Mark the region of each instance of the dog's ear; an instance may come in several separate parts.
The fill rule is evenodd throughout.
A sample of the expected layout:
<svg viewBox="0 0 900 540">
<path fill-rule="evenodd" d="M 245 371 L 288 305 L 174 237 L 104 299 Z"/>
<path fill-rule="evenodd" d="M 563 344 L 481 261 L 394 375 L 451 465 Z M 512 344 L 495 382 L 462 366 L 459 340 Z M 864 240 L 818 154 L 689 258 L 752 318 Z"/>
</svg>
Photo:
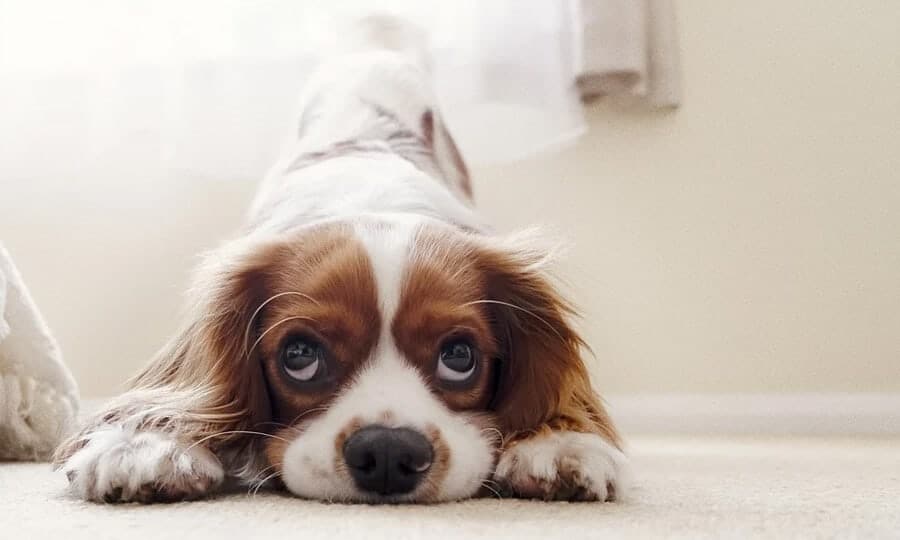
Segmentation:
<svg viewBox="0 0 900 540">
<path fill-rule="evenodd" d="M 258 429 L 258 424 L 269 420 L 271 408 L 261 362 L 250 354 L 250 347 L 257 333 L 256 311 L 270 295 L 272 263 L 286 247 L 280 242 L 241 239 L 209 253 L 196 273 L 188 297 L 188 312 L 182 329 L 131 382 L 134 391 L 164 389 L 172 395 L 185 395 L 184 409 L 205 431 L 216 432 L 240 429 Z"/>
<path fill-rule="evenodd" d="M 92 432 L 104 425 L 114 425 L 133 430 L 155 429 L 173 433 L 186 442 L 203 443 L 209 447 L 223 445 L 240 438 L 242 430 L 258 430 L 258 425 L 269 420 L 270 408 L 265 379 L 259 360 L 248 354 L 246 342 L 254 336 L 254 311 L 267 297 L 271 262 L 285 244 L 241 240 L 211 252 L 197 273 L 189 297 L 188 312 L 182 328 L 130 383 L 131 389 L 109 403 L 57 449 L 53 460 L 60 465 L 87 443 Z"/>
<path fill-rule="evenodd" d="M 551 428 L 599 433 L 615 444 L 619 437 L 591 386 L 590 378 L 581 356 L 585 343 L 569 321 L 577 314 L 571 303 L 560 294 L 545 271 L 548 257 L 538 250 L 514 244 L 510 246 L 483 249 L 478 257 L 487 281 L 487 293 L 490 299 L 494 331 L 500 346 L 500 373 L 493 408 L 502 429 L 508 433 L 531 431 L 547 426 Z"/>
</svg>

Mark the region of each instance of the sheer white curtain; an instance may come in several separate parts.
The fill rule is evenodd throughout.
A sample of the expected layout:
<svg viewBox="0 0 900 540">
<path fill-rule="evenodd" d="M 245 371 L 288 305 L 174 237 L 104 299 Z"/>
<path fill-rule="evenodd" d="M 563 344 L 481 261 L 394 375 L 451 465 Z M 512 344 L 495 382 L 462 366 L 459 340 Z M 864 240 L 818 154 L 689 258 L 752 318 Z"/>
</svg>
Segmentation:
<svg viewBox="0 0 900 540">
<path fill-rule="evenodd" d="M 345 0 L 328 3 L 292 0 L 241 1 L 237 0 L 0 0 L 0 176 L 6 179 L 102 170 L 149 166 L 210 178 L 258 178 L 270 162 L 291 119 L 295 99 L 321 47 L 321 34 L 334 33 L 333 21 L 346 15 L 372 9 L 403 14 L 428 29 L 431 39 L 435 84 L 449 122 L 466 157 L 475 162 L 513 159 L 574 138 L 584 129 L 579 98 L 574 83 L 572 2 L 512 0 L 433 2 L 399 1 L 377 3 Z"/>
</svg>

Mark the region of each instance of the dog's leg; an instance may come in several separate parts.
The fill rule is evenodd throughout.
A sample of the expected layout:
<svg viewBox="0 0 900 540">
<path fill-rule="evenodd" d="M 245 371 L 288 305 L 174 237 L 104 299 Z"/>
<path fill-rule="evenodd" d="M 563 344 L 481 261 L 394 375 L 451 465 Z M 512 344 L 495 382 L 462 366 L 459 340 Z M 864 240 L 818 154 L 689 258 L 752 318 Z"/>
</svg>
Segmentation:
<svg viewBox="0 0 900 540">
<path fill-rule="evenodd" d="M 504 446 L 495 471 L 495 478 L 506 492 L 517 497 L 551 500 L 596 501 L 611 501 L 622 495 L 627 467 L 627 459 L 617 447 L 598 433 L 573 431 L 565 426 L 570 423 L 562 419 L 549 422 L 536 430 L 511 437 Z"/>
<path fill-rule="evenodd" d="M 197 426 L 191 424 L 189 411 L 178 410 L 177 393 L 150 391 L 135 391 L 123 396 L 57 451 L 57 464 L 68 477 L 71 489 L 79 498 L 99 502 L 166 502 L 199 498 L 214 490 L 221 484 L 225 476 L 222 465 L 198 434 Z"/>
</svg>

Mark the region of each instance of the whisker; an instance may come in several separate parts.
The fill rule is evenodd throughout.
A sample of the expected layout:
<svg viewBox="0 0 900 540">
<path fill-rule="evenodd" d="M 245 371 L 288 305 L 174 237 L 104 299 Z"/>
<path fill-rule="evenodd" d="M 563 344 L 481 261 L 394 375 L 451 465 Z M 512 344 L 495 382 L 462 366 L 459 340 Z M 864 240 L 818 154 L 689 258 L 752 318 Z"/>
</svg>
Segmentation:
<svg viewBox="0 0 900 540">
<path fill-rule="evenodd" d="M 249 358 L 253 351 L 256 347 L 267 334 L 275 328 L 280 325 L 291 320 L 303 320 L 316 321 L 313 318 L 305 316 L 290 316 L 292 317 L 287 317 L 273 324 L 260 335 L 253 344 L 249 351 L 247 351 L 245 358 Z"/>
<path fill-rule="evenodd" d="M 486 300 L 478 300 L 465 303 L 464 306 L 480 304 L 493 304 L 505 306 L 514 309 L 518 310 L 530 315 L 538 320 L 546 326 L 562 340 L 566 340 L 559 331 L 545 319 L 538 315 L 532 311 L 517 305 L 511 303 L 495 300 Z"/>
<path fill-rule="evenodd" d="M 268 476 L 258 483 L 252 492 L 248 492 L 250 496 L 255 497 L 258 493 L 262 486 L 270 480 L 279 476 L 282 474 L 281 471 L 278 471 Z"/>
<path fill-rule="evenodd" d="M 286 291 L 273 295 L 260 304 L 253 313 L 248 322 L 246 330 L 245 328 L 244 347 L 245 356 L 248 356 L 247 347 L 249 341 L 250 329 L 255 319 L 263 308 L 271 302 L 278 298 L 290 295 L 299 296 L 308 300 L 316 304 L 320 303 L 310 296 L 296 291 Z"/>
<path fill-rule="evenodd" d="M 305 416 L 313 413 L 327 411 L 329 407 L 318 407 L 306 410 L 297 415 L 289 424 L 271 421 L 257 423 L 256 426 L 260 426 L 269 425 L 285 429 L 291 430 L 300 434 L 300 430 L 295 425 L 299 420 Z"/>
<path fill-rule="evenodd" d="M 503 499 L 503 497 L 499 491 L 493 487 L 492 487 L 486 483 L 490 480 L 484 480 L 486 481 L 482 481 L 481 486 L 492 492 L 498 499 Z M 493 483 L 499 488 L 499 484 L 496 484 L 496 482 Z"/>
<path fill-rule="evenodd" d="M 269 421 L 265 421 L 267 422 L 261 422 L 258 423 L 253 427 L 258 426 L 266 426 L 266 425 L 283 428 L 287 428 L 291 427 L 287 425 L 279 422 Z"/>
<path fill-rule="evenodd" d="M 504 439 L 504 435 L 499 429 L 491 427 L 487 427 L 489 428 L 484 428 L 480 431 L 483 433 L 487 432 L 491 432 L 496 434 L 497 442 L 502 446 Z"/>
<path fill-rule="evenodd" d="M 270 434 L 262 432 L 247 430 L 230 430 L 232 431 L 227 431 L 215 433 L 202 438 L 192 444 L 185 449 L 184 452 L 188 452 L 195 447 L 213 438 L 223 436 L 234 434 L 241 434 L 258 435 L 275 439 L 288 443 L 291 442 L 286 439 Z"/>
<path fill-rule="evenodd" d="M 482 484 L 487 483 L 499 489 L 501 487 L 499 482 L 489 478 L 487 478 L 482 480 Z"/>
<path fill-rule="evenodd" d="M 313 408 L 302 412 L 293 419 L 291 423 L 293 428 L 293 424 L 296 424 L 299 420 L 305 416 L 316 412 L 320 412 L 327 411 L 329 407 L 316 407 L 318 408 Z"/>
<path fill-rule="evenodd" d="M 258 479 L 265 475 L 269 471 L 277 467 L 278 466 L 274 464 L 266 467 L 258 471 L 253 477 L 253 478 L 248 481 L 248 485 L 253 486 L 258 480 Z"/>
</svg>

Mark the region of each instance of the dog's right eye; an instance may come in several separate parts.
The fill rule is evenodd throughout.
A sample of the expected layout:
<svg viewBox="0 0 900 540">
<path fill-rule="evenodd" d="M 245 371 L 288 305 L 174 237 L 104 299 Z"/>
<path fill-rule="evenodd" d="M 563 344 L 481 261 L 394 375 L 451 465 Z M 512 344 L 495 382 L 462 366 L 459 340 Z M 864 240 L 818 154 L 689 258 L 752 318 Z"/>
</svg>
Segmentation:
<svg viewBox="0 0 900 540">
<path fill-rule="evenodd" d="M 463 383 L 471 379 L 476 370 L 478 358 L 476 351 L 470 343 L 464 340 L 453 340 L 444 344 L 439 352 L 437 370 L 437 377 L 446 383 L 456 384 Z"/>
<path fill-rule="evenodd" d="M 298 381 L 307 382 L 320 378 L 326 374 L 326 356 L 325 351 L 321 344 L 306 338 L 293 338 L 284 345 L 281 355 L 281 361 L 285 372 L 292 378 Z"/>
</svg>

